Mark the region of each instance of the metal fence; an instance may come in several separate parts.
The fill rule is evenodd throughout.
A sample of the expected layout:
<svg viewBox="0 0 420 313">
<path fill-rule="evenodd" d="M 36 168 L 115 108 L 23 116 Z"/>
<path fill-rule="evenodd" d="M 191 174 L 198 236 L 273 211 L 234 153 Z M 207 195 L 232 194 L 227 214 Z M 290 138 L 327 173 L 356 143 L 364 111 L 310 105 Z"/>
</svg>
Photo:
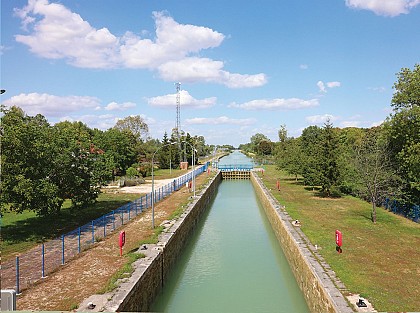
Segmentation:
<svg viewBox="0 0 420 313">
<path fill-rule="evenodd" d="M 391 200 L 388 198 L 386 199 L 385 200 L 384 207 L 388 210 L 393 212 L 393 213 L 401 215 L 414 221 L 415 222 L 419 223 L 420 221 L 420 206 L 418 205 L 407 205 L 400 203 L 396 200 Z"/>
<path fill-rule="evenodd" d="M 1 289 L 14 289 L 18 295 L 22 289 L 30 288 L 32 284 L 43 278 L 74 257 L 125 224 L 151 206 L 152 200 L 152 193 L 148 193 L 140 198 L 106 214 L 80 227 L 57 238 L 44 243 L 18 256 L 14 259 L 1 263 Z M 192 180 L 193 175 L 197 176 L 207 170 L 209 163 L 207 163 L 184 175 L 174 179 L 171 183 L 154 190 L 155 203 L 161 200 L 182 187 L 188 182 Z"/>
</svg>

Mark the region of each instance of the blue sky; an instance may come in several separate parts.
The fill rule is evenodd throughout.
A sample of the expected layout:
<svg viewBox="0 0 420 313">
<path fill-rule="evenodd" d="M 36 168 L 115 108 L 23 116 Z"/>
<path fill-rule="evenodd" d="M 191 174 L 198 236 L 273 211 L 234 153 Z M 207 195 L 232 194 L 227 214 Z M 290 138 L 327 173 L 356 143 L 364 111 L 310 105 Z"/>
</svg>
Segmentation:
<svg viewBox="0 0 420 313">
<path fill-rule="evenodd" d="M 299 136 L 304 128 L 310 125 L 322 125 L 328 116 L 336 127 L 369 127 L 381 124 L 391 112 L 390 106 L 396 74 L 404 67 L 413 68 L 420 60 L 420 0 L 267 0 L 231 1 L 112 0 L 28 0 L 3 0 L 1 6 L 1 88 L 7 90 L 1 97 L 2 104 L 21 106 L 29 116 L 41 113 L 52 123 L 64 120 L 82 121 L 92 128 L 109 129 L 118 119 L 131 115 L 141 115 L 149 126 L 151 137 L 161 139 L 165 131 L 170 134 L 176 122 L 176 95 L 175 82 L 181 82 L 181 128 L 192 135 L 204 136 L 208 144 L 230 144 L 235 146 L 249 142 L 252 135 L 262 133 L 277 142 L 280 125 L 286 125 L 289 136 Z"/>
</svg>

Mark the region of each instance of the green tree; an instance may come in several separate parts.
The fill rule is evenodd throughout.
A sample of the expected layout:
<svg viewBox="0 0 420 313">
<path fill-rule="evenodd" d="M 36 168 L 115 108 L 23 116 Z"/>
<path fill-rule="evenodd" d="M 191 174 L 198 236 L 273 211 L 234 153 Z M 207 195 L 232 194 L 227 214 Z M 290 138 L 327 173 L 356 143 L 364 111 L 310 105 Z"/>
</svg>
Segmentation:
<svg viewBox="0 0 420 313">
<path fill-rule="evenodd" d="M 309 126 L 302 131 L 301 140 L 302 161 L 303 165 L 302 172 L 302 177 L 303 175 L 305 185 L 314 187 L 321 185 L 321 172 L 322 156 L 321 152 L 322 144 L 322 134 L 323 130 L 317 126 Z"/>
<path fill-rule="evenodd" d="M 42 115 L 38 115 L 34 117 L 27 116 L 19 107 L 13 107 L 9 109 L 2 108 L 1 124 L 3 128 L 3 132 L 1 136 L 1 174 L 0 187 L 1 191 L 0 200 L 0 206 L 2 210 L 9 209 L 18 213 L 28 210 L 33 210 L 39 215 L 45 215 L 59 211 L 63 202 L 59 188 L 54 182 L 51 173 L 54 156 L 52 152 L 52 134 L 50 126 Z"/>
<path fill-rule="evenodd" d="M 282 148 L 278 150 L 276 157 L 276 162 L 278 169 L 282 168 L 286 170 L 290 175 L 294 175 L 297 181 L 298 175 L 302 175 L 303 169 L 303 155 L 301 147 L 301 138 L 290 138 L 282 144 Z"/>
<path fill-rule="evenodd" d="M 396 186 L 397 180 L 392 168 L 391 163 L 387 140 L 382 135 L 381 128 L 373 128 L 366 131 L 363 140 L 356 146 L 356 154 L 354 160 L 355 166 L 359 174 L 359 178 L 362 183 L 363 188 L 360 190 L 367 200 L 371 202 L 372 206 L 371 216 L 372 222 L 376 223 L 377 218 L 376 211 L 376 207 L 384 202 L 385 198 L 391 194 L 394 189 L 391 187 Z"/>
<path fill-rule="evenodd" d="M 391 158 L 402 180 L 402 201 L 408 204 L 420 204 L 420 96 L 420 64 L 416 64 L 413 70 L 403 68 L 397 75 L 398 80 L 394 85 L 395 92 L 391 104 L 394 109 L 394 113 L 388 120 L 385 125 L 390 143 Z"/>
<path fill-rule="evenodd" d="M 400 72 L 397 75 L 397 81 L 394 85 L 395 92 L 393 96 L 391 104 L 394 108 L 394 110 L 398 111 L 402 109 L 408 109 L 420 106 L 420 64 L 416 64 L 413 70 L 406 68 L 402 68 Z"/>
<path fill-rule="evenodd" d="M 138 115 L 134 116 L 130 116 L 123 118 L 125 119 L 118 120 L 114 128 L 120 131 L 127 131 L 131 133 L 138 142 L 147 140 L 148 134 L 149 131 L 148 126 L 142 117 Z"/>
<path fill-rule="evenodd" d="M 339 178 L 338 155 L 338 141 L 334 132 L 333 126 L 329 119 L 324 125 L 322 136 L 322 141 L 320 159 L 320 175 L 322 191 L 326 193 L 327 197 L 331 195 L 331 188 L 337 184 Z"/>
<path fill-rule="evenodd" d="M 58 186 L 61 199 L 70 199 L 74 207 L 84 207 L 94 202 L 99 194 L 102 181 L 100 175 L 95 175 L 94 171 L 95 165 L 98 155 L 95 151 L 92 140 L 93 134 L 92 130 L 81 122 L 70 122 L 66 121 L 55 124 L 53 128 L 53 147 L 54 159 L 51 165 L 52 171 L 50 175 L 51 180 Z"/>
</svg>

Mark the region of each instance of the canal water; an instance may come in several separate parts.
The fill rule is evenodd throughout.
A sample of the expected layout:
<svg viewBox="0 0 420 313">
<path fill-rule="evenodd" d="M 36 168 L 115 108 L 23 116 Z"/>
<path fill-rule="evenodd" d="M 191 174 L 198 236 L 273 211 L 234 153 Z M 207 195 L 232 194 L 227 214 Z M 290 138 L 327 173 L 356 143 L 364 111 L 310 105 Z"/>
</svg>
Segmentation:
<svg viewBox="0 0 420 313">
<path fill-rule="evenodd" d="M 268 221 L 249 180 L 225 180 L 220 184 L 217 194 L 181 255 L 151 310 L 157 312 L 309 312 L 306 303 Z M 243 164 L 244 156 L 235 153 L 222 159 L 226 163 L 231 159 Z"/>
</svg>

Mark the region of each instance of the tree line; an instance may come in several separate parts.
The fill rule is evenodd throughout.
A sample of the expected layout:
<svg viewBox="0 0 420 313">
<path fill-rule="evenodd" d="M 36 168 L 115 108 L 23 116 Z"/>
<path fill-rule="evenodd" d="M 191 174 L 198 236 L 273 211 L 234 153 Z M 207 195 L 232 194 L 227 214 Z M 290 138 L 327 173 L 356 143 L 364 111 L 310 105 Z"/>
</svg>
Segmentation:
<svg viewBox="0 0 420 313">
<path fill-rule="evenodd" d="M 288 137 L 286 126 L 282 125 L 278 132 L 279 142 L 272 142 L 262 134 L 257 134 L 251 137 L 251 142 L 240 147 L 246 151 L 256 153 L 260 158 L 271 156 L 279 169 L 283 169 L 297 178 L 302 177 L 305 185 L 314 188 L 320 188 L 320 192 L 326 196 L 345 194 L 357 196 L 372 203 L 372 221 L 376 222 L 376 206 L 384 203 L 385 197 L 397 200 L 400 205 L 407 210 L 407 216 L 414 205 L 420 205 L 420 64 L 416 64 L 413 69 L 404 68 L 398 73 L 391 104 L 393 111 L 382 125 L 369 128 L 335 128 L 329 119 L 322 127 L 316 126 L 309 126 L 303 130 L 301 136 L 296 138 Z"/>
<path fill-rule="evenodd" d="M 150 175 L 152 164 L 161 168 L 178 168 L 180 161 L 192 162 L 192 146 L 196 149 L 195 157 L 207 155 L 213 148 L 205 144 L 204 137 L 182 133 L 178 135 L 174 129 L 169 139 L 166 132 L 162 140 L 152 139 L 148 134 L 148 126 L 140 116 L 130 116 L 118 121 L 115 126 L 105 131 L 89 128 L 85 123 L 64 121 L 52 125 L 40 114 L 31 117 L 18 107 L 6 108 L 1 106 L 1 156 L 0 207 L 2 211 L 9 210 L 18 213 L 28 210 L 35 211 L 39 216 L 58 213 L 66 199 L 70 199 L 73 207 L 84 208 L 96 200 L 102 186 L 120 176 L 132 176 L 145 177 Z M 181 145 L 168 143 L 178 143 L 180 137 Z"/>
</svg>

